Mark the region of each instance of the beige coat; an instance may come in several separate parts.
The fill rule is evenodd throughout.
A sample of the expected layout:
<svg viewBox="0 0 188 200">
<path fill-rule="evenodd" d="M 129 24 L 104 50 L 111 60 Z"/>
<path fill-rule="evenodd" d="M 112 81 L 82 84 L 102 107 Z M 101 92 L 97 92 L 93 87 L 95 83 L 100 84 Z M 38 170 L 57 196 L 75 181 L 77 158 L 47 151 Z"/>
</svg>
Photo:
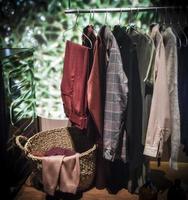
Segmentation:
<svg viewBox="0 0 188 200">
<path fill-rule="evenodd" d="M 171 129 L 170 122 L 170 108 L 168 88 L 167 79 L 167 73 L 165 57 L 165 52 L 162 35 L 160 34 L 158 25 L 157 25 L 155 26 L 154 26 L 151 33 L 151 37 L 154 41 L 156 48 L 156 52 L 154 66 L 154 83 L 153 96 L 151 105 L 150 114 L 147 131 L 145 145 L 144 154 L 153 157 L 160 157 L 163 151 L 163 143 L 168 139 L 170 132 L 170 127 Z"/>
<path fill-rule="evenodd" d="M 179 153 L 180 143 L 180 115 L 178 98 L 177 73 L 178 70 L 177 51 L 176 37 L 172 31 L 173 30 L 169 27 L 162 33 L 165 49 L 166 63 L 167 71 L 168 91 L 169 91 L 170 103 L 171 125 L 171 155 L 169 164 L 173 169 L 177 169 L 178 153 Z"/>
</svg>

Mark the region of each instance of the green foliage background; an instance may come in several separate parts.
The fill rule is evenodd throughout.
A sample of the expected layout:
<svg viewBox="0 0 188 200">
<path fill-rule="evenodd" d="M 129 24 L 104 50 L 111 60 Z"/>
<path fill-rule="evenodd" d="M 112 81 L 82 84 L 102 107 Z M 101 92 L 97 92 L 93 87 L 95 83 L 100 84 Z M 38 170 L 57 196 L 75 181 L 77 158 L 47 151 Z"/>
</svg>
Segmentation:
<svg viewBox="0 0 188 200">
<path fill-rule="evenodd" d="M 60 84 L 62 76 L 63 62 L 65 43 L 66 40 L 72 40 L 81 43 L 81 38 L 82 30 L 87 24 L 94 24 L 96 32 L 102 24 L 106 23 L 110 26 L 114 26 L 116 24 L 126 25 L 129 23 L 133 22 L 145 29 L 154 16 L 154 13 L 122 13 L 120 19 L 120 13 L 114 13 L 86 14 L 79 14 L 76 27 L 75 24 L 77 15 L 64 15 L 64 9 L 68 8 L 68 1 L 58 0 L 49 0 L 47 9 L 40 10 L 38 13 L 30 11 L 27 16 L 24 16 L 20 23 L 17 25 L 12 34 L 6 37 L 1 37 L 1 47 L 8 47 L 6 46 L 14 47 L 35 48 L 34 58 L 34 62 L 36 86 L 36 92 L 37 114 L 38 115 L 49 118 L 64 118 L 63 106 L 60 94 Z M 136 4 L 147 6 L 149 5 L 149 0 L 131 1 L 124 1 L 110 0 L 106 1 L 102 0 L 71 0 L 71 8 L 96 8 L 119 7 L 121 8 L 135 5 Z"/>
</svg>

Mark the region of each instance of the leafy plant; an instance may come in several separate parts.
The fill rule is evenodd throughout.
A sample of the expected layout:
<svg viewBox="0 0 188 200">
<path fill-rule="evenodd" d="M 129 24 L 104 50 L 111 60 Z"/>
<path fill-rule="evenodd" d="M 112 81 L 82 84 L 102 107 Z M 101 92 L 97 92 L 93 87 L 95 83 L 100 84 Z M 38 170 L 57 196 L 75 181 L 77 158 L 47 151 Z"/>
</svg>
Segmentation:
<svg viewBox="0 0 188 200">
<path fill-rule="evenodd" d="M 12 32 L 6 34 L 1 32 L 0 43 L 1 47 L 8 47 L 6 46 L 25 48 L 35 48 L 34 55 L 34 67 L 36 86 L 36 93 L 37 113 L 38 115 L 50 118 L 65 118 L 60 92 L 60 84 L 62 76 L 64 52 L 65 48 L 66 40 L 72 40 L 79 43 L 81 42 L 82 29 L 89 23 L 94 24 L 97 32 L 102 24 L 106 23 L 110 26 L 120 23 L 125 26 L 131 19 L 139 25 L 146 23 L 150 16 L 147 16 L 147 13 L 139 13 L 135 19 L 135 13 L 122 13 L 121 18 L 120 17 L 120 13 L 104 13 L 96 14 L 98 13 L 80 14 L 77 21 L 77 26 L 75 26 L 77 15 L 75 14 L 65 16 L 64 11 L 68 6 L 68 1 L 58 0 L 49 0 L 48 3 L 45 1 L 40 1 L 40 9 L 36 9 L 37 5 L 35 0 L 35 6 L 31 6 L 31 9 L 27 9 L 27 13 L 21 19 L 17 20 L 17 25 L 11 27 Z M 122 7 L 130 6 L 136 2 L 134 1 L 124 1 L 110 0 L 106 1 L 102 0 L 83 0 L 76 1 L 71 0 L 71 8 L 93 8 Z M 145 6 L 149 5 L 149 0 L 143 0 L 138 3 L 144 4 Z M 8 23 L 8 20 L 4 20 L 5 23 Z M 7 26 L 11 26 L 10 22 Z"/>
</svg>

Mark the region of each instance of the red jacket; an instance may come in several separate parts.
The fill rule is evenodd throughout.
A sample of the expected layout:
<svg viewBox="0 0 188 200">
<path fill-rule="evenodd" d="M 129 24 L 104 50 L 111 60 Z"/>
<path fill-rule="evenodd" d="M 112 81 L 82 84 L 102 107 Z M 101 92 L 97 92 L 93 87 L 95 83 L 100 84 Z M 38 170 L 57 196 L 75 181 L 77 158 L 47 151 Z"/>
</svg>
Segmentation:
<svg viewBox="0 0 188 200">
<path fill-rule="evenodd" d="M 94 56 L 93 63 L 91 71 L 88 82 L 87 96 L 88 102 L 88 108 L 91 115 L 93 119 L 100 134 L 101 135 L 102 135 L 103 129 L 103 114 L 100 112 L 103 112 L 102 104 L 101 87 L 101 80 L 100 75 L 101 71 L 100 67 L 101 67 L 100 61 L 102 45 L 100 37 L 97 37 L 97 39 L 95 43 L 94 52 Z"/>
</svg>

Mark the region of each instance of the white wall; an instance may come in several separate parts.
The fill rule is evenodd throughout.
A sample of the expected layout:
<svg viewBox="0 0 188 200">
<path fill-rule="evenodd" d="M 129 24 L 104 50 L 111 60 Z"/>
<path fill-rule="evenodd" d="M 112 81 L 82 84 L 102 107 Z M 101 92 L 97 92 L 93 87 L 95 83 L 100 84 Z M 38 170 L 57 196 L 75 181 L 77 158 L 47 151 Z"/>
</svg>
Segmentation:
<svg viewBox="0 0 188 200">
<path fill-rule="evenodd" d="M 65 127 L 70 126 L 70 124 L 67 118 L 63 119 L 50 119 L 42 117 L 39 117 L 39 127 L 40 131 L 42 131 L 49 130 L 54 128 Z"/>
</svg>

